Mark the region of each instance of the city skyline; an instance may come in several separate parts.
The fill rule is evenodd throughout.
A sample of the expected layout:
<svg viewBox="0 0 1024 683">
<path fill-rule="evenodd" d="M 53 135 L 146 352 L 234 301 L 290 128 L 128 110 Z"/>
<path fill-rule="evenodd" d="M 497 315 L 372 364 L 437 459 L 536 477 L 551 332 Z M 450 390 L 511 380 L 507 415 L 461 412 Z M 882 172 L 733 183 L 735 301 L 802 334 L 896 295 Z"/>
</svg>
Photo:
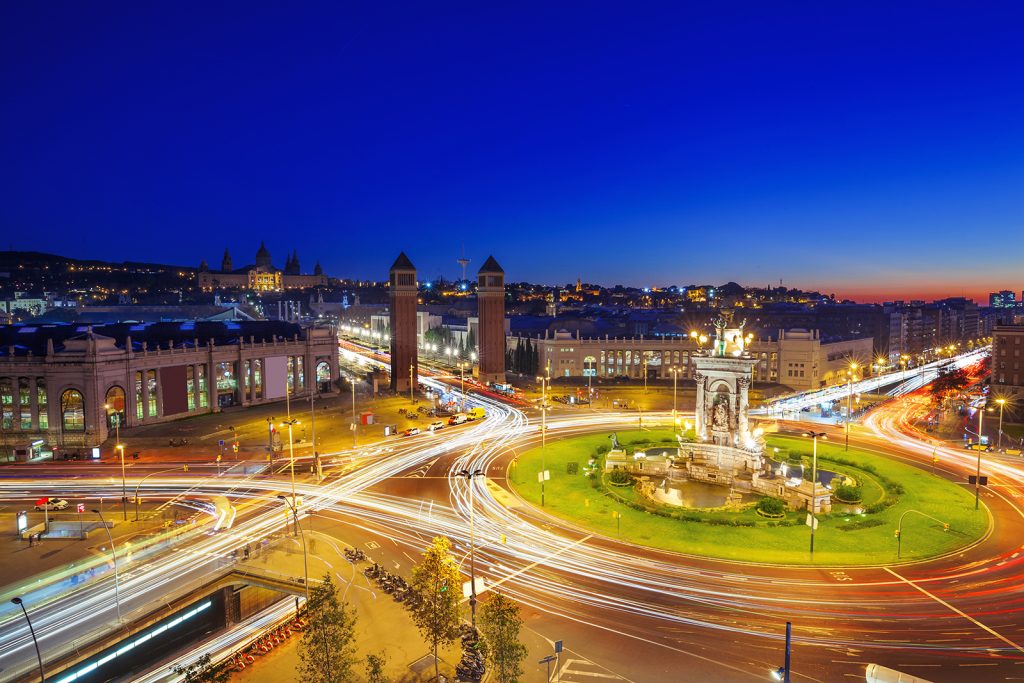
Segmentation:
<svg viewBox="0 0 1024 683">
<path fill-rule="evenodd" d="M 117 260 L 148 258 L 190 264 L 198 235 L 217 235 L 201 250 L 208 260 L 229 245 L 265 240 L 275 255 L 294 249 L 329 272 L 365 279 L 380 277 L 392 255 L 382 242 L 420 243 L 416 260 L 425 274 L 454 274 L 462 243 L 475 260 L 496 252 L 513 278 L 647 286 L 730 280 L 760 286 L 778 281 L 860 300 L 962 296 L 982 301 L 989 291 L 1018 287 L 1016 255 L 1024 248 L 1022 181 L 1024 95 L 1013 85 L 1023 63 L 1012 37 L 1014 8 L 975 8 L 970 15 L 887 8 L 883 19 L 868 10 L 745 7 L 742 15 L 664 5 L 630 13 L 608 3 L 581 15 L 567 7 L 509 16 L 491 7 L 455 13 L 321 7 L 301 18 L 270 8 L 165 15 L 156 8 L 5 8 L 4 51 L 11 65 L 0 81 L 8 102 L 0 121 L 10 131 L 1 178 L 6 246 Z"/>
</svg>

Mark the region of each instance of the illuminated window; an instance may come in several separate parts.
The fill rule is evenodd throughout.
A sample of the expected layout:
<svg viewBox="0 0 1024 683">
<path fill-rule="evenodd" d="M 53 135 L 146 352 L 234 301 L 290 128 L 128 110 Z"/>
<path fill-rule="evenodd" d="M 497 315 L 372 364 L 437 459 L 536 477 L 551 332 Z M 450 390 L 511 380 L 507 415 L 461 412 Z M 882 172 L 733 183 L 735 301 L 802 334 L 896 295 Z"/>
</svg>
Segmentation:
<svg viewBox="0 0 1024 683">
<path fill-rule="evenodd" d="M 84 400 L 81 392 L 75 389 L 69 389 L 62 392 L 60 403 L 61 409 L 62 427 L 64 431 L 85 431 L 84 406 Z"/>
<path fill-rule="evenodd" d="M 148 401 L 147 412 L 149 417 L 157 417 L 157 377 L 155 369 L 146 371 L 146 381 L 148 393 Z"/>
<path fill-rule="evenodd" d="M 31 403 L 31 394 L 29 378 L 22 378 L 18 379 L 19 393 L 20 421 L 20 429 L 24 431 L 30 431 L 32 428 Z"/>
<path fill-rule="evenodd" d="M 136 413 L 136 418 L 140 421 L 144 419 L 143 377 L 143 374 L 140 370 L 134 373 Z"/>
<path fill-rule="evenodd" d="M 207 384 L 206 377 L 206 365 L 197 365 L 195 366 L 199 389 L 199 404 L 202 409 L 208 406 Z"/>
<path fill-rule="evenodd" d="M 38 408 L 38 425 L 40 430 L 44 430 L 48 429 L 48 407 L 47 392 L 44 379 L 40 377 L 36 379 L 37 404 Z"/>
<path fill-rule="evenodd" d="M 105 399 L 108 429 L 112 429 L 125 425 L 125 392 L 120 386 L 113 386 L 106 392 Z"/>
<path fill-rule="evenodd" d="M 0 380 L 0 413 L 2 413 L 2 419 L 0 419 L 0 425 L 3 429 L 8 430 L 13 429 L 13 399 L 12 384 L 10 379 L 5 378 Z"/>
<path fill-rule="evenodd" d="M 190 412 L 195 410 L 195 366 L 187 366 L 186 371 L 187 410 Z"/>
<path fill-rule="evenodd" d="M 253 382 L 255 390 L 255 399 L 261 399 L 263 395 L 262 372 L 262 361 L 258 359 L 252 361 L 253 375 Z"/>
</svg>

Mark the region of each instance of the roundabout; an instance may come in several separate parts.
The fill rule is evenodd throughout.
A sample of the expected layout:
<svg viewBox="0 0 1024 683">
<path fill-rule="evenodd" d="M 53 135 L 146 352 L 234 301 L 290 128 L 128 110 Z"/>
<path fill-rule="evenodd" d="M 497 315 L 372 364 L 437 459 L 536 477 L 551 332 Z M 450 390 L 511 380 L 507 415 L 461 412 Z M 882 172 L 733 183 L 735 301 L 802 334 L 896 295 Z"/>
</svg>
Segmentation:
<svg viewBox="0 0 1024 683">
<path fill-rule="evenodd" d="M 863 500 L 847 505 L 837 500 L 831 513 L 819 514 L 814 557 L 809 556 L 807 510 L 792 510 L 768 515 L 757 509 L 757 499 L 734 506 L 683 507 L 665 504 L 641 491 L 645 487 L 663 491 L 668 481 L 664 475 L 645 476 L 641 471 L 631 474 L 629 484 L 614 483 L 604 465 L 611 434 L 602 432 L 551 441 L 544 450 L 536 447 L 524 452 L 511 464 L 507 479 L 515 492 L 530 504 L 540 508 L 540 487 L 537 476 L 545 466 L 551 476 L 546 482 L 545 511 L 582 528 L 627 542 L 684 554 L 755 563 L 831 566 L 880 565 L 928 559 L 963 550 L 988 534 L 992 520 L 985 506 L 975 511 L 972 493 L 932 473 L 889 458 L 881 450 L 856 447 L 845 452 L 842 446 L 819 443 L 818 466 L 832 469 L 859 482 Z M 631 456 L 645 448 L 672 445 L 672 430 L 617 432 L 618 438 Z M 792 436 L 770 435 L 767 446 L 792 461 L 797 458 L 810 459 L 810 440 Z M 902 525 L 902 548 L 899 560 L 896 534 L 900 516 L 914 511 Z M 708 487 L 722 491 L 721 498 L 726 498 L 726 487 Z"/>
</svg>

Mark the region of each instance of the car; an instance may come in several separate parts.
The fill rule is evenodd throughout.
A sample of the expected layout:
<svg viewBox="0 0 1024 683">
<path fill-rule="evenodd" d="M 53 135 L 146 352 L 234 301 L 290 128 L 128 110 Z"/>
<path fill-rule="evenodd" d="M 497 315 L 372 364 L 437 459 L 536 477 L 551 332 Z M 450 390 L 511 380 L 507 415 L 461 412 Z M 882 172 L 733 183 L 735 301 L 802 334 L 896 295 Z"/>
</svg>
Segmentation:
<svg viewBox="0 0 1024 683">
<path fill-rule="evenodd" d="M 412 436 L 420 434 L 420 429 L 417 427 L 413 427 L 408 429 L 403 432 L 405 436 Z"/>
<path fill-rule="evenodd" d="M 446 424 L 442 421 L 435 421 L 429 425 L 428 429 L 433 432 L 444 428 Z"/>
<path fill-rule="evenodd" d="M 458 425 L 467 422 L 467 417 L 464 413 L 460 413 L 451 417 L 448 421 L 448 425 Z"/>
<path fill-rule="evenodd" d="M 52 510 L 65 510 L 69 505 L 68 501 L 64 499 L 57 499 L 51 498 L 44 504 L 39 504 L 35 506 L 35 511 Z"/>
</svg>

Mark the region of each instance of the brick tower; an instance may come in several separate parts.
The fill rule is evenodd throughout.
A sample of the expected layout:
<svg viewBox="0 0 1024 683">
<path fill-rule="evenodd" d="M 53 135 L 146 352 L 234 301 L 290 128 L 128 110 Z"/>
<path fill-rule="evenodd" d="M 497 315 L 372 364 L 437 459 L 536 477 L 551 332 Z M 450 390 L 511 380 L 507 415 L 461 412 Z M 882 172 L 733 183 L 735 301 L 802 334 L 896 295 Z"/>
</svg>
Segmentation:
<svg viewBox="0 0 1024 683">
<path fill-rule="evenodd" d="M 479 379 L 483 382 L 505 382 L 505 299 L 504 272 L 493 256 L 489 256 L 478 272 L 478 288 L 477 293 L 479 328 Z"/>
<path fill-rule="evenodd" d="M 417 334 L 416 326 L 417 288 L 415 267 L 403 252 L 398 257 L 390 269 L 390 333 L 391 365 L 391 389 L 397 392 L 408 392 L 410 388 L 410 379 L 418 376 Z"/>
</svg>

